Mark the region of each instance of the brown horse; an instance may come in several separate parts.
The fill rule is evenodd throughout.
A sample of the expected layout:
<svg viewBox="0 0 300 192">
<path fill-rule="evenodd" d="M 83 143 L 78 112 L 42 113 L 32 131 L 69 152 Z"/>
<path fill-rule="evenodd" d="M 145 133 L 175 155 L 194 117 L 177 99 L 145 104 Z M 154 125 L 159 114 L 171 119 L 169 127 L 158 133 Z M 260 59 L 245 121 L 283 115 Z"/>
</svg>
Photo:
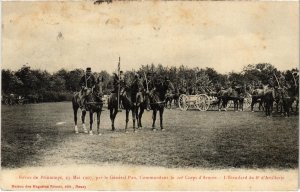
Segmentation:
<svg viewBox="0 0 300 192">
<path fill-rule="evenodd" d="M 290 115 L 290 110 L 292 107 L 292 105 L 297 98 L 297 95 L 298 93 L 296 88 L 292 86 L 292 87 L 287 88 L 287 87 L 282 88 L 280 94 L 281 100 L 282 98 L 282 103 L 284 111 L 284 115 L 287 117 L 291 116 Z"/>
<path fill-rule="evenodd" d="M 127 133 L 128 124 L 129 120 L 129 114 L 130 110 L 132 112 L 133 128 L 134 132 L 137 132 L 135 124 L 137 118 L 137 120 L 139 120 L 138 115 L 139 104 L 143 98 L 142 99 L 142 94 L 141 92 L 142 88 L 142 84 L 135 82 L 134 82 L 129 86 L 125 87 L 121 92 L 119 98 L 120 102 L 122 102 L 122 105 L 125 110 L 126 114 L 126 119 L 125 132 Z M 112 131 L 115 131 L 115 127 L 114 124 L 116 116 L 118 112 L 118 97 L 117 93 L 112 93 L 109 98 L 108 103 L 108 108 L 110 111 L 110 117 L 112 125 Z M 138 128 L 140 123 L 138 121 Z"/>
<path fill-rule="evenodd" d="M 78 93 L 75 93 L 72 99 L 72 105 L 74 116 L 74 121 L 75 125 L 74 130 L 75 128 L 75 133 L 79 133 L 79 131 L 77 125 L 77 113 L 80 106 L 80 92 L 76 92 Z M 85 98 L 89 103 L 89 100 L 96 97 L 95 94 L 98 94 L 98 90 L 101 90 L 102 93 L 102 79 L 101 81 L 98 77 L 95 87 L 96 92 L 92 96 L 93 90 L 90 88 L 84 89 L 82 92 L 82 97 Z M 84 133 L 88 133 L 88 132 L 85 125 L 85 121 L 86 111 L 84 110 L 82 110 L 81 117 L 83 129 Z M 97 109 L 100 105 L 102 110 L 102 104 L 98 103 L 94 105 L 92 106 L 86 106 L 87 110 L 90 107 L 93 109 L 90 111 L 90 119 L 92 119 L 93 112 L 91 115 L 91 113 L 92 111 L 99 111 L 94 109 L 94 108 L 97 104 Z M 90 130 L 91 132 L 92 124 L 94 122 L 90 121 Z M 97 118 L 99 120 L 99 124 L 100 122 L 100 117 L 101 111 L 99 114 L 99 119 Z M 98 112 L 97 113 L 97 117 L 98 117 Z M 99 129 L 99 126 L 98 127 Z"/>
<path fill-rule="evenodd" d="M 168 80 L 161 80 L 154 84 L 154 87 L 151 91 L 149 95 L 149 99 L 151 108 L 152 111 L 153 109 L 152 120 L 153 118 L 152 129 L 154 131 L 156 131 L 155 124 L 156 119 L 157 111 L 159 111 L 160 119 L 160 127 L 162 131 L 164 131 L 163 122 L 163 116 L 165 104 L 166 94 L 168 89 L 174 90 L 174 87 L 172 83 Z"/>
<path fill-rule="evenodd" d="M 253 109 L 255 104 L 258 103 L 259 103 L 259 111 L 262 107 L 263 110 L 263 106 L 264 90 L 262 89 L 258 88 L 253 90 L 251 89 L 250 91 L 252 96 L 251 107 L 251 111 L 254 112 L 254 110 Z"/>
</svg>

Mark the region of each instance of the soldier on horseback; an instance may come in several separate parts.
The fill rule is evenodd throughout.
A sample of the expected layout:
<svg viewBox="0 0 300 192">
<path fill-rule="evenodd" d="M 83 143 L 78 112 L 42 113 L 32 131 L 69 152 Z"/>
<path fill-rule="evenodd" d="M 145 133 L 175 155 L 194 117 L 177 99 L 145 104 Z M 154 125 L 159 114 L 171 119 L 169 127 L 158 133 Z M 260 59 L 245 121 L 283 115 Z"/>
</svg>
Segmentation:
<svg viewBox="0 0 300 192">
<path fill-rule="evenodd" d="M 113 75 L 113 84 L 114 90 L 111 92 L 118 94 L 119 90 L 119 85 L 120 87 L 120 94 L 122 94 L 124 90 L 124 89 L 126 86 L 125 77 L 123 71 L 120 71 L 120 75 L 118 76 L 115 72 Z"/>
<path fill-rule="evenodd" d="M 88 89 L 92 89 L 95 85 L 96 83 L 96 79 L 92 73 L 90 67 L 88 67 L 87 66 L 85 75 L 83 76 L 82 77 L 79 83 L 80 87 L 81 87 L 81 91 L 79 92 L 80 102 L 80 106 L 81 110 L 86 111 L 86 106 L 85 108 L 86 102 L 86 98 L 88 95 L 87 91 Z"/>
<path fill-rule="evenodd" d="M 268 80 L 267 86 L 268 88 L 272 93 L 273 98 L 275 98 L 275 85 L 274 81 L 273 76 L 270 76 L 270 78 Z"/>
<path fill-rule="evenodd" d="M 136 93 L 136 95 L 132 94 L 131 97 L 132 101 L 134 101 L 134 105 L 136 105 L 136 101 L 137 103 L 140 99 L 140 103 L 143 98 L 142 91 L 144 91 L 144 88 L 143 83 L 140 78 L 139 74 L 135 73 L 134 79 L 131 87 L 133 89 L 132 93 Z"/>
<path fill-rule="evenodd" d="M 113 93 L 120 96 L 123 95 L 126 85 L 125 77 L 123 71 L 120 71 L 119 76 L 115 73 L 113 73 L 113 89 L 112 93 Z M 121 108 L 120 106 L 122 106 L 121 101 L 119 101 L 119 105 L 120 105 L 119 108 Z"/>
</svg>

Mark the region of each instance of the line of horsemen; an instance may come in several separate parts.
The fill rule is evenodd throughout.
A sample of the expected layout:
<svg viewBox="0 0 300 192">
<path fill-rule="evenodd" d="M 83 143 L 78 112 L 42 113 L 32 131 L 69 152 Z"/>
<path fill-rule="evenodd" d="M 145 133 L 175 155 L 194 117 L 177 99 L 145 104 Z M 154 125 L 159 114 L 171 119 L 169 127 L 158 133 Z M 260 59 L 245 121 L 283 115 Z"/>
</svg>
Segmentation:
<svg viewBox="0 0 300 192">
<path fill-rule="evenodd" d="M 243 110 L 244 100 L 246 98 L 250 98 L 251 104 L 250 104 L 252 113 L 255 104 L 258 103 L 259 105 L 259 110 L 267 108 L 272 108 L 268 110 L 273 110 L 273 101 L 276 103 L 277 113 L 280 106 L 280 113 L 289 116 L 290 110 L 293 111 L 292 105 L 295 101 L 296 105 L 296 111 L 298 110 L 299 98 L 299 76 L 295 73 L 292 82 L 287 82 L 282 74 L 278 79 L 275 74 L 268 79 L 268 83 L 264 86 L 260 81 L 259 83 L 246 85 L 246 84 L 241 85 L 234 81 L 223 86 L 219 83 L 214 86 L 203 86 L 199 85 L 193 86 L 183 86 L 174 93 L 169 92 L 166 97 L 166 105 L 171 106 L 172 100 L 178 107 L 179 97 L 182 94 L 190 95 L 205 94 L 214 102 L 210 104 L 216 105 L 220 112 L 223 107 L 226 112 L 228 101 L 232 101 L 234 105 L 234 110 Z M 271 115 L 267 110 L 265 115 L 269 116 Z"/>
<path fill-rule="evenodd" d="M 195 86 L 190 89 L 185 88 L 184 86 L 178 87 L 174 87 L 169 78 L 153 74 L 145 74 L 141 75 L 135 73 L 133 80 L 126 79 L 124 74 L 121 70 L 119 74 L 113 73 L 113 89 L 108 99 L 108 108 L 110 112 L 110 117 L 112 124 L 112 130 L 115 131 L 114 121 L 118 112 L 121 107 L 126 110 L 126 123 L 125 130 L 127 130 L 127 126 L 129 119 L 129 111 L 132 111 L 133 129 L 135 130 L 135 121 L 137 121 L 137 128 L 143 127 L 141 121 L 144 110 L 148 109 L 153 111 L 152 118 L 152 129 L 156 130 L 155 125 L 156 115 L 159 111 L 160 121 L 160 126 L 162 131 L 164 130 L 163 123 L 163 114 L 165 106 L 169 102 L 176 101 L 180 94 L 206 94 L 217 99 L 218 109 L 222 108 L 226 109 L 228 101 L 233 100 L 235 109 L 238 110 L 239 106 L 243 109 L 243 102 L 245 97 L 250 94 L 252 98 L 251 108 L 252 112 L 255 103 L 259 103 L 260 107 L 263 106 L 267 116 L 271 116 L 274 102 L 283 109 L 283 111 L 288 117 L 294 101 L 296 101 L 296 111 L 298 110 L 299 94 L 299 87 L 294 77 L 294 83 L 287 82 L 283 76 L 278 79 L 275 75 L 276 82 L 271 75 L 267 85 L 249 86 L 243 85 L 239 85 L 234 82 L 229 87 L 224 87 L 217 85 L 214 87 Z M 90 112 L 90 131 L 92 131 L 93 113 L 97 112 L 97 130 L 99 130 L 100 119 L 103 103 L 103 78 L 99 77 L 95 78 L 92 73 L 90 67 L 88 67 L 85 74 L 80 81 L 81 91 L 75 94 L 72 100 L 74 114 L 75 128 L 75 132 L 78 132 L 77 123 L 77 112 L 80 107 L 82 114 L 82 119 L 83 125 L 86 111 Z"/>
<path fill-rule="evenodd" d="M 281 107 L 281 113 L 284 108 L 286 114 L 289 115 L 289 110 L 283 106 L 286 99 L 289 99 L 296 102 L 296 110 L 298 109 L 299 95 L 299 88 L 297 82 L 287 82 L 283 76 L 275 80 L 272 75 L 268 80 L 268 84 L 264 85 L 261 83 L 254 85 L 239 85 L 234 81 L 223 87 L 218 83 L 215 87 L 207 86 L 193 86 L 187 87 L 185 83 L 179 87 L 172 86 L 166 90 L 164 101 L 165 106 L 171 105 L 172 101 L 176 105 L 178 105 L 178 99 L 181 94 L 189 94 L 193 95 L 198 94 L 206 94 L 209 96 L 217 98 L 218 108 L 224 107 L 225 111 L 227 106 L 227 101 L 232 100 L 233 102 L 237 102 L 237 108 L 243 109 L 243 98 L 251 95 L 252 99 L 251 108 L 252 112 L 254 104 L 259 103 L 259 108 L 265 108 L 264 95 L 271 93 L 273 98 L 277 105 L 277 111 L 279 106 Z M 145 93 L 153 92 L 157 86 L 164 81 L 171 82 L 167 77 L 158 76 L 154 77 L 151 73 L 144 74 L 144 77 L 135 72 L 133 82 L 127 82 L 123 71 L 120 71 L 120 76 L 113 72 L 113 87 L 112 94 L 118 94 L 120 91 L 120 97 L 123 97 L 126 89 L 131 89 L 130 99 L 134 102 L 135 105 L 145 99 Z M 91 68 L 88 67 L 85 75 L 81 78 L 80 83 L 81 89 L 80 94 L 80 107 L 82 110 L 86 110 L 87 95 L 86 92 L 88 88 L 93 88 L 97 81 L 91 72 Z M 119 102 L 119 107 L 123 108 L 121 98 Z M 151 108 L 149 104 L 148 108 Z"/>
</svg>

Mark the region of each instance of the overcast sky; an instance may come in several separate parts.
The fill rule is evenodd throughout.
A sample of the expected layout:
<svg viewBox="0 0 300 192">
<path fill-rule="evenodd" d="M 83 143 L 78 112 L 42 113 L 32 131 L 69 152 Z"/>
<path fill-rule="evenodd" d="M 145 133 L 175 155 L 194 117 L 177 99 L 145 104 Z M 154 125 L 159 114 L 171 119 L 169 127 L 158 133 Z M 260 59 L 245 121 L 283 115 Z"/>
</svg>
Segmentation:
<svg viewBox="0 0 300 192">
<path fill-rule="evenodd" d="M 85 2 L 2 2 L 2 68 L 16 70 L 26 63 L 35 69 L 40 69 L 54 72 L 62 68 L 69 70 L 80 68 L 85 69 L 88 65 L 96 72 L 106 70 L 111 73 L 117 68 L 118 57 L 121 56 L 121 66 L 123 70 L 137 69 L 143 64 L 160 63 L 165 66 L 178 66 L 183 65 L 202 68 L 211 67 L 222 73 L 233 71 L 241 71 L 244 66 L 261 62 L 269 62 L 281 70 L 298 67 L 299 63 L 299 2 L 194 2 L 156 2 L 115 2 L 111 4 L 103 4 L 95 6 L 90 0 Z"/>
</svg>

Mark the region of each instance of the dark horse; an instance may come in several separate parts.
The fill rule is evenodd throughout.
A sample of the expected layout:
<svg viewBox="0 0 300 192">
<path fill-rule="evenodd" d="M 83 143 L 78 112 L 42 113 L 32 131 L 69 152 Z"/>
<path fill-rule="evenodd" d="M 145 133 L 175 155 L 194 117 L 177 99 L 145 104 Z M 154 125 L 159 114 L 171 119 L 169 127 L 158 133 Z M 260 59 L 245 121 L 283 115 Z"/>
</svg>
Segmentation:
<svg viewBox="0 0 300 192">
<path fill-rule="evenodd" d="M 123 89 L 120 93 L 120 94 L 119 98 L 122 103 L 122 105 L 126 112 L 126 119 L 125 132 L 127 132 L 128 125 L 129 119 L 129 113 L 131 110 L 132 114 L 133 126 L 134 132 L 136 132 L 135 121 L 138 120 L 138 128 L 141 123 L 139 123 L 138 112 L 139 104 L 142 102 L 143 98 L 141 91 L 143 86 L 139 83 L 135 81 L 131 85 L 124 88 Z M 115 131 L 114 121 L 118 112 L 118 97 L 117 93 L 112 93 L 109 98 L 108 103 L 108 108 L 110 111 L 110 117 L 112 125 L 112 131 Z"/>
<path fill-rule="evenodd" d="M 243 87 L 239 87 L 234 89 L 233 88 L 229 88 L 226 90 L 221 90 L 218 94 L 218 106 L 221 102 L 222 100 L 222 105 L 225 111 L 226 111 L 227 107 L 228 101 L 233 101 L 234 105 L 234 111 L 238 111 L 239 109 L 239 105 L 241 108 L 241 110 L 243 110 L 244 92 L 244 91 Z M 221 109 L 219 106 L 219 110 Z"/>
<path fill-rule="evenodd" d="M 93 115 L 96 111 L 97 115 L 97 132 L 100 136 L 99 130 L 100 122 L 100 117 L 102 109 L 103 104 L 102 99 L 102 95 L 103 95 L 102 91 L 103 79 L 97 78 L 96 84 L 94 88 L 92 89 L 87 89 L 83 91 L 83 97 L 85 97 L 87 102 L 86 103 L 86 108 L 89 112 L 90 116 L 90 130 L 89 132 L 91 136 L 93 134 L 92 129 L 93 119 Z M 74 115 L 75 129 L 75 133 L 79 133 L 77 125 L 77 112 L 79 108 L 79 104 L 80 100 L 79 93 L 77 93 L 73 96 L 72 101 L 72 103 Z M 81 116 L 84 133 L 88 133 L 88 132 L 85 125 L 85 120 L 86 112 L 84 109 Z"/>
<path fill-rule="evenodd" d="M 294 102 L 295 100 L 297 103 L 298 93 L 299 93 L 297 87 L 293 86 L 292 86 L 288 88 L 286 87 L 282 88 L 279 94 L 280 94 L 281 100 L 282 98 L 282 103 L 284 111 L 284 115 L 287 117 L 291 116 L 290 115 L 290 109 L 292 109 L 292 105 Z M 297 111 L 297 107 L 296 105 L 296 109 Z"/>
<path fill-rule="evenodd" d="M 163 124 L 163 115 L 165 104 L 165 102 L 167 90 L 171 89 L 174 90 L 174 87 L 172 83 L 168 80 L 162 80 L 156 83 L 155 83 L 153 88 L 148 96 L 149 96 L 149 99 L 151 108 L 153 111 L 152 120 L 153 118 L 152 130 L 154 131 L 156 130 L 155 125 L 157 111 L 159 111 L 160 119 L 160 126 L 162 131 L 164 131 Z"/>
<path fill-rule="evenodd" d="M 272 116 L 273 106 L 273 102 L 274 104 L 275 97 L 271 89 L 268 88 L 268 86 L 264 86 L 264 88 L 263 101 L 265 105 L 265 113 L 267 117 L 268 117 Z"/>
<path fill-rule="evenodd" d="M 252 99 L 251 104 L 251 111 L 254 112 L 254 108 L 253 110 L 255 104 L 258 103 L 259 103 L 259 111 L 262 107 L 263 108 L 264 91 L 263 89 L 257 88 L 258 89 L 251 90 Z"/>
</svg>

